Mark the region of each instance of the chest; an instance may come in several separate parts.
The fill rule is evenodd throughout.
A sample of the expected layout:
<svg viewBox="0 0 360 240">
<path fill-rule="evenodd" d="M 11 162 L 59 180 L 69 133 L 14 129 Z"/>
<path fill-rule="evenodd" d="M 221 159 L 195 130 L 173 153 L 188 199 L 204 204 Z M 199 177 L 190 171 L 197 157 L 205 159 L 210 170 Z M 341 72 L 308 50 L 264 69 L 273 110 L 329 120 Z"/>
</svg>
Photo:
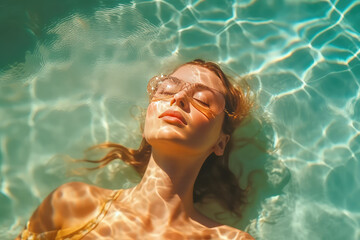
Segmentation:
<svg viewBox="0 0 360 240">
<path fill-rule="evenodd" d="M 179 240 L 184 239 L 220 239 L 216 237 L 216 231 L 206 228 L 193 225 L 190 221 L 176 221 L 171 224 L 169 218 L 156 216 L 150 216 L 144 213 L 138 213 L 123 209 L 111 209 L 102 220 L 98 223 L 96 227 L 83 238 L 84 240 L 99 239 L 112 239 L 133 240 L 140 239 L 138 240 L 154 239 L 158 240 L 162 239 L 166 240 L 173 239 Z"/>
</svg>

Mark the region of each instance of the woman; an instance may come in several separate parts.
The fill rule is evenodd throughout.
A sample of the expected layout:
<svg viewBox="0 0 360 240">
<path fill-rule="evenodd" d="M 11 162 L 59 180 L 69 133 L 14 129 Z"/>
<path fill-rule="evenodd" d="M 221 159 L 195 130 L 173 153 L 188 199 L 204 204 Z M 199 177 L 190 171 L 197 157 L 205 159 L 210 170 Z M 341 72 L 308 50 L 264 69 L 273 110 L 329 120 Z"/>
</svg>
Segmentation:
<svg viewBox="0 0 360 240">
<path fill-rule="evenodd" d="M 102 148 L 107 147 L 113 148 L 104 158 L 98 161 L 103 166 L 115 159 L 121 159 L 133 166 L 143 177 L 140 183 L 134 188 L 115 191 L 77 182 L 68 183 L 59 187 L 45 199 L 30 219 L 19 239 L 93 239 L 253 239 L 249 234 L 228 226 L 222 225 L 203 215 L 194 208 L 194 202 L 203 201 L 206 197 L 215 199 L 226 208 L 236 213 L 245 202 L 245 191 L 240 188 L 235 177 L 228 168 L 229 154 L 232 140 L 231 134 L 249 112 L 251 105 L 249 98 L 241 89 L 231 84 L 221 69 L 216 64 L 198 59 L 180 66 L 168 76 L 161 75 L 150 80 L 148 86 L 150 102 L 147 110 L 141 146 L 138 150 L 127 149 L 123 145 L 107 143 L 98 146 Z"/>
</svg>

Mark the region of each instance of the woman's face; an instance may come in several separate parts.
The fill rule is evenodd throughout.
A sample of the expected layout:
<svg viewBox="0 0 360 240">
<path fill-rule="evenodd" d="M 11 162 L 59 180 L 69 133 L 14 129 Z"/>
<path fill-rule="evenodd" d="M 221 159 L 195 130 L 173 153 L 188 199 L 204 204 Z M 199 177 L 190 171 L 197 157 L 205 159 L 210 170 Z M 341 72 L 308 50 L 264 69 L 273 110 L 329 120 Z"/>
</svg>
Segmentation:
<svg viewBox="0 0 360 240">
<path fill-rule="evenodd" d="M 202 153 L 208 155 L 214 151 L 214 147 L 218 142 L 220 136 L 224 135 L 222 132 L 222 127 L 224 116 L 224 111 L 218 111 L 212 118 L 201 112 L 199 107 L 194 107 L 194 100 L 189 98 L 189 87 L 185 87 L 184 89 L 178 92 L 171 97 L 163 100 L 151 101 L 148 107 L 146 117 L 144 129 L 144 136 L 148 143 L 154 148 L 163 148 L 174 153 L 179 151 L 183 153 L 197 154 Z M 188 85 L 188 83 L 199 83 L 225 94 L 225 88 L 219 78 L 212 71 L 200 66 L 187 64 L 182 66 L 170 75 L 171 77 L 182 80 Z M 212 103 L 223 109 L 225 101 L 220 93 L 220 98 L 214 98 L 216 102 Z M 200 101 L 202 96 L 200 92 Z"/>
</svg>

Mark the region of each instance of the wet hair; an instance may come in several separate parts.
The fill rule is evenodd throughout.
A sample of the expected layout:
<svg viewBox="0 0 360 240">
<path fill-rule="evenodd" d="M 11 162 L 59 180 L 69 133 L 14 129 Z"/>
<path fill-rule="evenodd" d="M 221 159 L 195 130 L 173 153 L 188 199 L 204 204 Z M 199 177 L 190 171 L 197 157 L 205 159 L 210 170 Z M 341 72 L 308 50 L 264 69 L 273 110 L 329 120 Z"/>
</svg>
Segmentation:
<svg viewBox="0 0 360 240">
<path fill-rule="evenodd" d="M 221 69 L 216 63 L 204 61 L 200 59 L 196 59 L 181 65 L 196 65 L 208 69 L 217 75 L 222 82 L 226 89 L 225 96 L 225 115 L 222 127 L 223 132 L 230 135 L 230 139 L 226 146 L 223 156 L 218 156 L 213 153 L 208 156 L 201 168 L 195 182 L 193 196 L 194 203 L 200 203 L 207 199 L 215 199 L 223 208 L 232 212 L 241 217 L 241 210 L 247 202 L 247 198 L 248 186 L 244 189 L 240 187 L 238 178 L 234 174 L 229 168 L 230 153 L 234 146 L 233 132 L 244 120 L 249 114 L 253 104 L 250 95 L 250 91 L 248 85 L 241 86 L 230 79 Z M 92 147 L 91 149 L 106 149 L 110 148 L 110 150 L 104 157 L 99 160 L 83 160 L 85 161 L 99 164 L 95 169 L 103 167 L 114 160 L 119 159 L 134 167 L 139 174 L 143 175 L 149 162 L 152 146 L 143 138 L 138 149 L 131 149 L 116 143 L 103 143 Z"/>
</svg>

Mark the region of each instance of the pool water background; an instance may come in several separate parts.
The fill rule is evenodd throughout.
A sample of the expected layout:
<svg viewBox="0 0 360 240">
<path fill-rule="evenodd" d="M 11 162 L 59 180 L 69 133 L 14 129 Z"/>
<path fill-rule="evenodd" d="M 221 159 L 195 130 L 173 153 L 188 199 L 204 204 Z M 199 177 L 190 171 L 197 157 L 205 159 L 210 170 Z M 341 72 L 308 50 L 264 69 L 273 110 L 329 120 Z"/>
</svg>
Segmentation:
<svg viewBox="0 0 360 240">
<path fill-rule="evenodd" d="M 223 221 L 248 231 L 257 239 L 360 239 L 360 76 L 359 41 L 360 1 L 277 0 L 229 1 L 94 1 L 5 1 L 1 2 L 0 77 L 0 239 L 13 239 L 20 231 L 35 208 L 50 191 L 64 182 L 78 180 L 113 188 L 133 186 L 139 179 L 133 170 L 118 162 L 100 171 L 77 175 L 71 172 L 75 167 L 69 158 L 83 158 L 83 150 L 97 143 L 110 140 L 137 148 L 141 135 L 138 121 L 134 119 L 139 110 L 135 106 L 146 106 L 146 82 L 151 76 L 167 71 L 178 64 L 198 57 L 219 62 L 233 73 L 253 76 L 248 80 L 258 97 L 258 111 L 268 118 L 260 137 L 268 141 L 273 152 L 266 155 L 254 146 L 233 153 L 231 165 L 235 172 L 245 169 L 242 184 L 247 181 L 246 174 L 254 170 L 262 170 L 253 178 L 256 191 L 252 195 L 254 203 L 246 210 L 242 221 L 230 216 Z"/>
</svg>

